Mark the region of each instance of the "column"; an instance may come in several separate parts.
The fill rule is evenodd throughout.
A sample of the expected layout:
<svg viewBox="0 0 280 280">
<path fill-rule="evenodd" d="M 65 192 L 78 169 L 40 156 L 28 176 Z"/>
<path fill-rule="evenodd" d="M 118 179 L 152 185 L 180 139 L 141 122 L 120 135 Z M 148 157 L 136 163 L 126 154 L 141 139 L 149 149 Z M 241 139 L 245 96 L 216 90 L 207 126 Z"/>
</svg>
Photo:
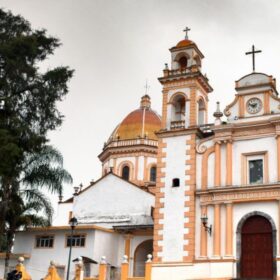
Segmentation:
<svg viewBox="0 0 280 280">
<path fill-rule="evenodd" d="M 277 135 L 277 171 L 278 171 L 277 173 L 278 177 L 278 181 L 280 181 L 280 135 Z"/>
<path fill-rule="evenodd" d="M 227 186 L 231 186 L 232 184 L 232 142 L 233 141 L 229 140 L 226 145 L 226 184 Z"/>
<path fill-rule="evenodd" d="M 207 256 L 207 232 L 205 228 L 201 222 L 201 228 L 200 245 L 200 257 L 202 258 L 206 258 Z M 201 216 L 206 215 L 207 217 L 207 206 L 202 206 L 201 209 Z"/>
<path fill-rule="evenodd" d="M 214 224 L 213 241 L 214 241 L 213 248 L 213 253 L 214 257 L 220 257 L 221 251 L 221 247 L 220 245 L 221 241 L 220 230 L 221 232 L 220 215 L 220 206 L 219 204 L 215 204 L 214 207 Z"/>
<path fill-rule="evenodd" d="M 280 227 L 280 198 L 278 201 L 278 255 L 280 255 L 280 229 L 279 231 Z"/>
<path fill-rule="evenodd" d="M 215 178 L 215 186 L 220 186 L 221 184 L 221 146 L 220 148 L 221 143 L 222 142 L 218 141 L 215 144 Z"/>
<path fill-rule="evenodd" d="M 123 237 L 125 237 L 125 254 L 128 258 L 128 262 L 130 259 L 130 253 L 131 243 L 132 235 L 128 234 L 127 234 Z"/>
<path fill-rule="evenodd" d="M 232 203 L 227 203 L 226 206 L 226 237 L 225 252 L 225 256 L 230 257 L 232 257 L 233 253 L 233 221 L 232 212 L 233 214 L 232 207 L 233 209 Z"/>
</svg>

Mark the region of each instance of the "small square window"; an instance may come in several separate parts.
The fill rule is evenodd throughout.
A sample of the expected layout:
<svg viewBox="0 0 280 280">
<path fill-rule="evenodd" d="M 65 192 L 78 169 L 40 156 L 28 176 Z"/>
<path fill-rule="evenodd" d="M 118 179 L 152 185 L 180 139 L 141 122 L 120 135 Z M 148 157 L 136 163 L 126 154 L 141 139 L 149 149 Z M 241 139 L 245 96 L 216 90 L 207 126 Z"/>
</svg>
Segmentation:
<svg viewBox="0 0 280 280">
<path fill-rule="evenodd" d="M 180 179 L 178 178 L 173 178 L 172 183 L 172 187 L 179 187 L 180 185 Z"/>
<path fill-rule="evenodd" d="M 255 160 L 250 160 L 248 161 L 249 169 L 249 182 L 250 184 L 254 184 L 263 183 L 263 159 L 253 159 Z"/>
</svg>

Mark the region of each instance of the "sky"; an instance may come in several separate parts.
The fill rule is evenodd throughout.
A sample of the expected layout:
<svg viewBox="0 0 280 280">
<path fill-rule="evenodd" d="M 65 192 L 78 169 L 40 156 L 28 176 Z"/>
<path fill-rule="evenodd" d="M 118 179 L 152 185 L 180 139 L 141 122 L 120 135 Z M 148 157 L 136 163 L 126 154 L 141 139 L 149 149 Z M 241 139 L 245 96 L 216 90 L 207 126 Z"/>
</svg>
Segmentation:
<svg viewBox="0 0 280 280">
<path fill-rule="evenodd" d="M 185 37 L 183 30 L 187 25 L 191 30 L 188 38 L 195 42 L 205 57 L 202 63 L 202 72 L 207 74 L 210 83 L 214 90 L 209 96 L 209 118 L 211 123 L 216 101 L 220 101 L 222 109 L 234 99 L 234 82 L 243 76 L 252 72 L 252 58 L 244 54 L 254 45 L 263 52 L 256 55 L 256 71 L 272 75 L 280 81 L 280 1 L 274 0 L 114 0 L 0 0 L 0 7 L 11 11 L 15 14 L 20 14 L 30 22 L 33 28 L 45 28 L 49 34 L 58 37 L 63 45 L 40 67 L 44 69 L 62 65 L 75 69 L 75 73 L 69 85 L 69 95 L 57 106 L 65 116 L 63 124 L 59 129 L 49 134 L 50 143 L 60 150 L 64 157 L 64 166 L 71 174 L 74 180 L 73 185 L 65 187 L 64 193 L 65 199 L 73 193 L 73 186 L 81 184 L 87 186 L 92 179 L 97 180 L 101 175 L 101 164 L 97 157 L 102 150 L 103 144 L 117 125 L 131 111 L 138 108 L 141 96 L 145 94 L 145 84 L 147 79 L 150 87 L 148 92 L 152 100 L 152 108 L 161 114 L 162 93 L 158 77 L 162 77 L 162 71 L 165 63 L 170 63 L 170 49 Z"/>
</svg>

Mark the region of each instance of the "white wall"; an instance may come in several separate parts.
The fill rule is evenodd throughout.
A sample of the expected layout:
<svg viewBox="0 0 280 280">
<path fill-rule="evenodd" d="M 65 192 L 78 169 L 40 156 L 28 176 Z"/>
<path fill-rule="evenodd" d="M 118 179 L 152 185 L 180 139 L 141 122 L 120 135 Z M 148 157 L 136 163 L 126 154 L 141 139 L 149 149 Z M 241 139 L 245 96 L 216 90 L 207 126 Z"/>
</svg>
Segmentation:
<svg viewBox="0 0 280 280">
<path fill-rule="evenodd" d="M 186 161 L 189 156 L 186 155 L 187 148 L 186 141 L 190 139 L 190 136 L 179 136 L 177 137 L 167 138 L 163 140 L 167 145 L 166 149 L 162 149 L 165 154 L 166 152 L 166 168 L 161 171 L 166 172 L 166 177 L 162 179 L 165 186 L 164 191 L 165 197 L 160 201 L 164 202 L 164 207 L 160 210 L 164 215 L 164 219 L 159 220 L 159 224 L 163 224 L 163 241 L 159 241 L 158 245 L 163 247 L 163 251 L 159 253 L 159 256 L 163 258 L 163 261 L 181 261 L 185 253 L 182 247 L 187 243 L 184 240 L 184 236 L 187 232 L 187 228 L 184 228 L 184 223 L 187 222 L 187 218 L 184 218 L 184 214 L 187 210 L 184 204 L 186 199 L 185 192 L 189 187 L 185 187 L 185 181 L 188 177 L 185 175 L 186 167 Z M 180 187 L 172 187 L 172 178 L 180 178 Z"/>
<path fill-rule="evenodd" d="M 137 216 L 150 216 L 152 206 L 154 206 L 154 196 L 123 180 L 111 174 L 109 174 L 100 181 L 76 197 L 75 200 L 73 210 L 74 215 L 79 219 L 89 222 L 96 222 L 101 219 L 111 219 L 122 216 L 128 217 Z"/>
<path fill-rule="evenodd" d="M 276 140 L 274 136 L 269 137 L 256 139 L 249 139 L 242 141 L 234 141 L 233 144 L 233 169 L 232 171 L 234 175 L 233 178 L 233 185 L 241 185 L 241 157 L 242 153 L 246 153 L 262 151 L 268 151 L 268 156 L 269 182 L 277 182 L 277 151 Z"/>
</svg>

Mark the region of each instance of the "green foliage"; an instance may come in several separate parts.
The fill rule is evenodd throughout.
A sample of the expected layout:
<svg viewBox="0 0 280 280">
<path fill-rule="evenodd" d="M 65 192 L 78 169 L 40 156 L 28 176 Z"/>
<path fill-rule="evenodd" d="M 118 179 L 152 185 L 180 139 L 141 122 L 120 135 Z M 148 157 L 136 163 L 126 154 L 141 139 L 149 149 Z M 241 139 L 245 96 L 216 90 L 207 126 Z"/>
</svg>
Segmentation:
<svg viewBox="0 0 280 280">
<path fill-rule="evenodd" d="M 51 55 L 60 44 L 58 39 L 48 35 L 46 30 L 33 30 L 28 22 L 20 16 L 15 16 L 8 12 L 0 9 L 0 100 L 4 101 L 4 107 L 0 112 L 0 161 L 5 159 L 6 163 L 3 167 L 0 164 L 0 176 L 14 176 L 21 168 L 21 164 L 25 153 L 38 151 L 48 140 L 46 135 L 48 131 L 53 130 L 61 125 L 63 117 L 57 108 L 56 103 L 62 100 L 68 92 L 68 88 L 67 84 L 73 74 L 73 70 L 71 70 L 67 67 L 57 67 L 44 72 L 40 71 L 40 63 Z"/>
<path fill-rule="evenodd" d="M 68 92 L 68 83 L 73 75 L 73 71 L 67 67 L 60 66 L 43 72 L 39 65 L 51 55 L 61 43 L 58 39 L 47 34 L 46 29 L 36 30 L 32 29 L 30 23 L 19 15 L 15 16 L 11 12 L 0 9 L 0 237 L 0 247 L 5 248 L 8 253 L 12 247 L 15 230 L 34 225 L 49 225 L 52 217 L 52 208 L 47 198 L 41 190 L 48 190 L 54 193 L 62 194 L 63 183 L 72 183 L 71 175 L 63 168 L 63 156 L 52 147 L 47 145 L 48 140 L 47 133 L 59 127 L 64 119 L 57 107 L 57 103 L 63 100 Z"/>
</svg>

